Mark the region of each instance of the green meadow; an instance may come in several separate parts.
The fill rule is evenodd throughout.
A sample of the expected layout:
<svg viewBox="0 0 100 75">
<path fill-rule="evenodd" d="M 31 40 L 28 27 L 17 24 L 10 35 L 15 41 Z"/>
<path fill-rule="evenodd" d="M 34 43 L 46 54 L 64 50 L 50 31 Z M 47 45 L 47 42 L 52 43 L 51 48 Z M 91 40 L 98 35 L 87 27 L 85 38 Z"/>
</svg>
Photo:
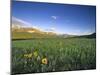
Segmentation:
<svg viewBox="0 0 100 75">
<path fill-rule="evenodd" d="M 13 40 L 12 43 L 12 74 L 33 73 L 47 72 L 64 71 L 80 70 L 95 69 L 96 67 L 96 39 L 94 38 L 35 38 L 37 39 L 19 40 Z"/>
</svg>

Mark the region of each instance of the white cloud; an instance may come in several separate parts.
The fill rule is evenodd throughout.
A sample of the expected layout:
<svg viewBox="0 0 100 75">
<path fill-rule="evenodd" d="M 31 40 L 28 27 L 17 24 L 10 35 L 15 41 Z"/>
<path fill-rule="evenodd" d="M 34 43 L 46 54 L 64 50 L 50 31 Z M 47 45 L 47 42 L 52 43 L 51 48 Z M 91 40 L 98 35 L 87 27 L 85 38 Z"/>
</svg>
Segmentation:
<svg viewBox="0 0 100 75">
<path fill-rule="evenodd" d="M 15 21 L 16 21 L 17 24 L 18 22 L 24 25 L 26 25 L 31 26 L 32 24 L 23 20 L 12 16 L 12 22 Z"/>
<path fill-rule="evenodd" d="M 55 28 L 53 27 L 50 29 L 53 31 L 55 31 Z"/>
<path fill-rule="evenodd" d="M 85 30 L 85 31 L 77 29 L 77 30 L 67 32 L 69 33 L 67 34 L 78 35 L 89 35 L 93 33 L 91 30 Z"/>
<path fill-rule="evenodd" d="M 52 17 L 55 21 L 57 18 L 57 16 L 51 16 L 51 19 Z"/>
</svg>

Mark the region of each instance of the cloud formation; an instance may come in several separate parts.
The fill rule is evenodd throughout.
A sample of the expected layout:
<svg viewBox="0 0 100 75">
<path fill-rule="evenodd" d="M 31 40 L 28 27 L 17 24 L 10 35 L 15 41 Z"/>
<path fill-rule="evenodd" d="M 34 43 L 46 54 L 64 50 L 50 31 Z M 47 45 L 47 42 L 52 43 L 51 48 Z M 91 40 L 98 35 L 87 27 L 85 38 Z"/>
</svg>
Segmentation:
<svg viewBox="0 0 100 75">
<path fill-rule="evenodd" d="M 51 16 L 51 19 L 52 17 L 55 21 L 57 18 L 57 16 Z"/>
<path fill-rule="evenodd" d="M 26 26 L 32 26 L 32 24 L 21 19 L 17 18 L 13 16 L 12 17 L 12 23 L 17 24 L 23 25 Z"/>
<path fill-rule="evenodd" d="M 42 31 L 42 30 L 44 30 L 39 27 L 37 26 L 39 25 L 34 25 L 28 22 L 21 19 L 17 18 L 13 16 L 12 17 L 12 26 L 16 26 L 15 25 L 23 27 L 29 27 L 38 29 Z"/>
</svg>

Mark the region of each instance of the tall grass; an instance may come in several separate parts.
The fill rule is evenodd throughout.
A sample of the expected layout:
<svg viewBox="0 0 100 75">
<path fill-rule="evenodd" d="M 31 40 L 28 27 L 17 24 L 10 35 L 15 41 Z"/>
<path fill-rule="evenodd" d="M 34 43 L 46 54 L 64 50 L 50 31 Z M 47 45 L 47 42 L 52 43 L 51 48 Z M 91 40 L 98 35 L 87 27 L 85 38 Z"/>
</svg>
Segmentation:
<svg viewBox="0 0 100 75">
<path fill-rule="evenodd" d="M 25 40 L 17 40 L 12 42 L 12 72 L 13 74 L 24 73 L 31 73 L 44 72 L 61 71 L 79 70 L 91 69 L 95 69 L 96 67 L 96 44 L 95 39 L 79 38 L 60 39 L 60 38 L 58 39 L 54 38 L 56 39 L 51 38 L 51 39 L 44 38 L 46 39 L 41 39 Z M 42 61 L 43 58 L 46 58 L 48 62 L 47 64 L 43 64 Z M 28 57 L 23 56 L 26 54 L 27 55 L 32 54 L 32 56 Z M 35 58 L 34 53 L 35 52 L 37 52 L 37 56 Z"/>
</svg>

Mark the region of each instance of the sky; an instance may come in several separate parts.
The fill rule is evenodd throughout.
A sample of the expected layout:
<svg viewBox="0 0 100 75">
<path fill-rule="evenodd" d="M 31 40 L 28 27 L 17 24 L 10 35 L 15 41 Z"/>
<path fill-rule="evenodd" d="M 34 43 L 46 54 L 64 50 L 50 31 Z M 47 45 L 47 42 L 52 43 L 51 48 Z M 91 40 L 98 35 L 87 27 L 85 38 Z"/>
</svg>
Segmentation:
<svg viewBox="0 0 100 75">
<path fill-rule="evenodd" d="M 33 27 L 39 28 L 40 29 L 44 31 L 53 31 L 60 34 L 64 34 L 81 35 L 86 35 L 94 33 L 96 30 L 95 31 L 96 23 L 96 7 L 94 6 L 79 5 L 63 4 L 47 3 L 33 2 L 17 1 L 13 1 L 12 4 L 12 16 L 13 18 L 11 19 L 15 19 L 21 22 L 31 25 Z"/>
</svg>

